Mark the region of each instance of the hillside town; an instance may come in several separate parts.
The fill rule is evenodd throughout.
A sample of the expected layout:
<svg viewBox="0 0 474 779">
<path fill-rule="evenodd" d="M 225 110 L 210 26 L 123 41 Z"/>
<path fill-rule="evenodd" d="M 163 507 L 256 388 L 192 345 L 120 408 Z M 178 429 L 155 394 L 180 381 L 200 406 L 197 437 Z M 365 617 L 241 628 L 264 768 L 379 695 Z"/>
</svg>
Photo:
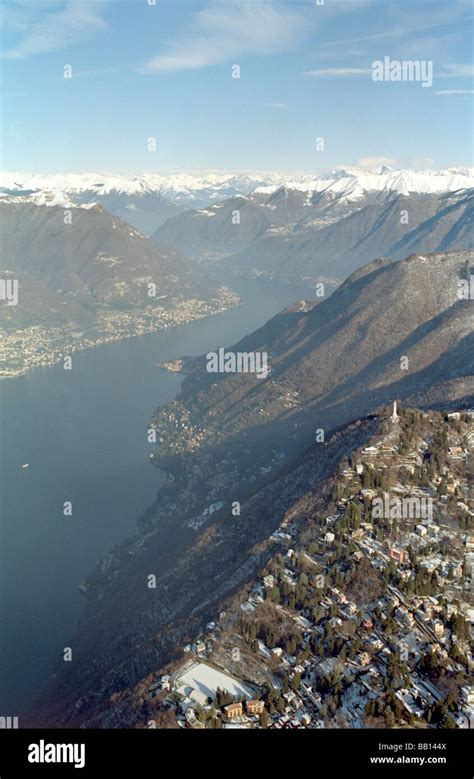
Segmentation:
<svg viewBox="0 0 474 779">
<path fill-rule="evenodd" d="M 219 299 L 207 301 L 197 299 L 173 300 L 171 306 L 148 306 L 140 310 L 110 311 L 98 314 L 97 319 L 94 323 L 83 325 L 78 323 L 61 326 L 37 324 L 21 328 L 0 327 L 1 340 L 0 349 L 0 379 L 24 375 L 32 368 L 55 364 L 65 357 L 82 350 L 132 337 L 154 332 L 190 322 L 218 313 L 238 304 L 238 295 L 221 286 Z"/>
<path fill-rule="evenodd" d="M 182 646 L 182 659 L 113 698 L 134 708 L 140 727 L 231 728 L 474 728 L 472 629 L 474 618 L 474 512 L 472 468 L 474 441 L 474 410 L 445 413 L 398 409 L 396 404 L 381 420 L 380 434 L 342 463 L 330 486 L 330 494 L 318 513 L 301 521 L 286 519 L 269 539 L 275 551 L 259 577 L 232 598 L 193 642 Z"/>
</svg>

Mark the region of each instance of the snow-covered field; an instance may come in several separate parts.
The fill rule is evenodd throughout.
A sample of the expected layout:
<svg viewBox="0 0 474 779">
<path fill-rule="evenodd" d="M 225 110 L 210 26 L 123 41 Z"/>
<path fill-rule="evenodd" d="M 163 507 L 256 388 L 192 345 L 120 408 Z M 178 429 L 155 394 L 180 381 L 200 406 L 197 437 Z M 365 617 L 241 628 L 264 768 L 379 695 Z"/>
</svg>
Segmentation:
<svg viewBox="0 0 474 779">
<path fill-rule="evenodd" d="M 246 696 L 250 699 L 254 698 L 254 693 L 251 688 L 245 686 L 231 676 L 212 667 L 202 662 L 196 661 L 184 669 L 182 673 L 177 676 L 175 682 L 176 687 L 184 686 L 199 690 L 205 695 L 213 699 L 215 698 L 217 688 L 224 690 L 235 696 Z"/>
</svg>

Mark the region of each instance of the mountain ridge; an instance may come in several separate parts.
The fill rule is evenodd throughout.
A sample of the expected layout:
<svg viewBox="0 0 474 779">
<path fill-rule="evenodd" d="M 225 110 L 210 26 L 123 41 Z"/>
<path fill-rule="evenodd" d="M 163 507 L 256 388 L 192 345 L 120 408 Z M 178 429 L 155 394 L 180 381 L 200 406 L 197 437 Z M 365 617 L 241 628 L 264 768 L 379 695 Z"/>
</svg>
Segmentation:
<svg viewBox="0 0 474 779">
<path fill-rule="evenodd" d="M 474 184 L 474 167 L 464 166 L 422 170 L 389 168 L 385 166 L 373 169 L 359 168 L 355 166 L 320 171 L 319 174 L 295 174 L 276 171 L 259 172 L 243 171 L 224 172 L 220 171 L 180 173 L 161 173 L 146 171 L 141 174 L 110 175 L 99 172 L 81 173 L 54 173 L 36 174 L 4 171 L 0 172 L 0 189 L 21 190 L 62 190 L 70 192 L 96 191 L 100 194 L 107 194 L 113 191 L 135 194 L 159 190 L 162 194 L 194 192 L 207 188 L 217 190 L 233 185 L 241 194 L 245 194 L 244 189 L 272 187 L 274 191 L 285 183 L 291 188 L 299 187 L 305 191 L 314 191 L 333 188 L 340 194 L 350 180 L 367 191 L 377 191 L 383 189 L 390 191 L 416 191 L 420 192 L 449 191 L 465 188 L 471 188 Z"/>
<path fill-rule="evenodd" d="M 114 550 L 85 582 L 86 610 L 73 643 L 76 660 L 72 674 L 60 660 L 57 674 L 33 713 L 35 722 L 86 723 L 93 719 L 103 700 L 169 661 L 177 642 L 184 642 L 200 621 L 211 616 L 215 598 L 224 598 L 263 565 L 262 544 L 287 510 L 296 476 L 299 484 L 316 484 L 329 476 L 332 466 L 371 436 L 374 415 L 397 399 L 403 406 L 445 409 L 471 408 L 474 401 L 474 314 L 471 301 L 457 299 L 457 282 L 473 267 L 473 252 L 455 252 L 429 256 L 414 255 L 401 262 L 376 261 L 355 273 L 331 297 L 317 305 L 290 307 L 229 350 L 268 349 L 271 371 L 263 381 L 250 374 L 208 374 L 205 355 L 194 361 L 176 400 L 158 409 L 150 425 L 157 430 L 157 446 L 153 460 L 169 477 L 154 503 L 141 518 L 138 534 Z M 146 574 L 156 572 L 157 589 L 147 589 Z M 400 358 L 409 357 L 409 372 L 402 370 Z M 234 519 L 230 508 L 238 501 L 240 516 Z M 320 443 L 314 434 L 321 428 L 325 436 Z"/>
<path fill-rule="evenodd" d="M 257 195 L 271 195 L 286 185 L 289 190 L 313 194 L 324 192 L 330 197 L 354 202 L 368 192 L 428 193 L 452 191 L 474 187 L 474 168 L 454 167 L 443 170 L 412 171 L 408 169 L 394 170 L 384 166 L 372 170 L 354 167 L 302 174 L 278 172 L 214 171 L 187 173 L 168 173 L 146 172 L 139 174 L 114 175 L 99 173 L 34 174 L 4 171 L 0 173 L 0 196 L 45 192 L 62 192 L 69 196 L 76 204 L 98 202 L 114 214 L 123 218 L 148 235 L 156 231 L 168 219 L 190 208 L 201 208 L 237 195 L 248 195 L 254 191 Z"/>
<path fill-rule="evenodd" d="M 443 193 L 409 194 L 382 191 L 367 193 L 355 200 L 325 192 L 306 192 L 296 189 L 281 188 L 266 194 L 256 191 L 246 198 L 235 198 L 200 209 L 188 211 L 168 220 L 152 237 L 179 249 L 203 264 L 218 263 L 227 271 L 246 277 L 272 279 L 289 283 L 304 282 L 326 282 L 336 286 L 359 266 L 383 256 L 393 259 L 402 259 L 411 253 L 423 251 L 428 253 L 472 248 L 474 244 L 472 225 L 474 217 L 474 189 Z"/>
<path fill-rule="evenodd" d="M 238 302 L 238 295 L 211 279 L 179 252 L 151 241 L 126 222 L 110 214 L 101 205 L 75 206 L 60 198 L 38 203 L 27 196 L 0 201 L 0 230 L 2 237 L 0 268 L 5 279 L 13 279 L 18 286 L 18 305 L 0 304 L 0 326 L 3 338 L 0 353 L 0 376 L 17 375 L 36 365 L 50 364 L 66 353 L 107 341 L 147 332 L 192 320 L 222 310 Z"/>
</svg>

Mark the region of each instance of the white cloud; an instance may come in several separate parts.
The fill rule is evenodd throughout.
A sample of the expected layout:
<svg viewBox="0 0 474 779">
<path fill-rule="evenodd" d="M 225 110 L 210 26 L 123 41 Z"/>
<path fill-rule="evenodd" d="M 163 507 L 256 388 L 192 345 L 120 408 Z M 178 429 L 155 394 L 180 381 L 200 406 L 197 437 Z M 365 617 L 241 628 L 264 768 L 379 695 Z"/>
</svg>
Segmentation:
<svg viewBox="0 0 474 779">
<path fill-rule="evenodd" d="M 22 59 L 29 56 L 62 49 L 72 44 L 82 41 L 98 30 L 104 29 L 106 25 L 100 14 L 104 0 L 90 0 L 86 3 L 82 0 L 39 0 L 35 2 L 17 1 L 15 5 L 8 7 L 4 15 L 5 25 L 20 36 L 17 42 L 13 47 L 2 52 L 2 56 L 7 59 Z"/>
<path fill-rule="evenodd" d="M 387 167 L 397 170 L 403 169 L 414 170 L 421 170 L 434 169 L 437 167 L 434 159 L 426 157 L 407 157 L 395 158 L 379 155 L 381 156 L 366 156 L 360 157 L 352 162 L 348 162 L 335 166 L 335 170 L 345 170 L 355 168 L 366 170 L 371 170 L 383 167 Z"/>
<path fill-rule="evenodd" d="M 434 91 L 435 96 L 436 95 L 447 95 L 470 94 L 474 94 L 474 89 L 447 89 L 449 90 L 444 90 Z"/>
<path fill-rule="evenodd" d="M 328 68 L 320 68 L 302 72 L 301 75 L 313 78 L 335 78 L 366 75 L 373 73 L 371 68 L 355 67 L 330 67 Z M 443 78 L 455 78 L 472 77 L 474 74 L 474 66 L 470 64 L 450 64 L 441 66 L 438 75 Z M 448 94 L 446 90 L 435 94 Z M 466 94 L 470 90 L 461 90 Z M 448 93 L 455 93 L 453 90 Z M 457 90 L 458 94 L 462 91 Z"/>
<path fill-rule="evenodd" d="M 301 11 L 275 7 L 272 2 L 258 3 L 253 0 L 229 0 L 224 4 L 216 1 L 205 9 L 195 14 L 190 24 L 190 31 L 186 33 L 169 45 L 167 52 L 160 54 L 149 61 L 141 70 L 145 73 L 154 73 L 185 70 L 194 70 L 232 60 L 245 55 L 267 55 L 290 48 L 300 41 L 307 27 L 305 16 Z"/>
<path fill-rule="evenodd" d="M 470 24 L 472 14 L 470 6 L 473 0 L 452 0 L 448 3 L 441 3 L 437 0 L 418 0 L 417 3 L 408 2 L 402 3 L 387 3 L 386 14 L 386 20 L 380 15 L 380 30 L 373 33 L 323 42 L 321 47 L 332 47 L 345 46 L 354 43 L 362 44 L 375 42 L 393 38 L 400 39 L 403 46 L 408 41 L 416 41 L 419 47 L 423 47 L 426 35 L 418 35 L 430 30 L 442 29 L 453 24 Z M 376 4 L 378 10 L 382 4 L 379 0 Z M 441 31 L 441 36 L 445 35 Z"/>
<path fill-rule="evenodd" d="M 283 103 L 275 102 L 268 102 L 264 104 L 265 107 L 277 109 L 284 109 L 288 108 L 287 104 Z"/>
<path fill-rule="evenodd" d="M 367 169 L 371 169 L 380 167 L 384 166 L 391 167 L 396 167 L 397 161 L 393 158 L 382 156 L 376 157 L 362 157 L 358 159 L 355 163 L 356 167 Z"/>
<path fill-rule="evenodd" d="M 330 77 L 340 77 L 364 75 L 370 74 L 373 71 L 369 68 L 340 67 L 336 68 L 324 68 L 305 71 L 301 74 L 303 75 L 315 78 Z"/>
<path fill-rule="evenodd" d="M 453 64 L 448 64 L 443 66 L 443 75 L 447 76 L 458 77 L 465 77 L 469 78 L 474 76 L 474 64 L 463 64 L 455 63 Z"/>
</svg>

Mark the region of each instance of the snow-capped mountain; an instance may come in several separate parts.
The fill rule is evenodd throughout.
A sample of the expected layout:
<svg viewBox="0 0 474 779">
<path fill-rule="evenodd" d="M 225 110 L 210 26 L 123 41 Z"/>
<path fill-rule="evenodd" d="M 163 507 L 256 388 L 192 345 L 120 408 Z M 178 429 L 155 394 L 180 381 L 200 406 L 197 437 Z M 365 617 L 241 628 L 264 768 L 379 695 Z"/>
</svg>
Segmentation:
<svg viewBox="0 0 474 779">
<path fill-rule="evenodd" d="M 338 195 L 372 191 L 394 191 L 404 194 L 409 192 L 426 193 L 449 191 L 472 187 L 474 183 L 474 167 L 454 167 L 441 170 L 398 170 L 384 166 L 371 170 L 356 168 L 343 168 L 311 174 L 299 175 L 277 172 L 223 172 L 162 174 L 151 172 L 135 175 L 109 175 L 101 173 L 78 173 L 34 174 L 14 172 L 0 172 L 0 191 L 37 190 L 60 191 L 78 195 L 93 193 L 98 197 L 114 194 L 138 196 L 155 193 L 178 203 L 202 200 L 208 203 L 238 194 L 248 194 L 253 191 L 269 194 L 286 185 L 290 188 L 308 192 L 331 191 Z"/>
<path fill-rule="evenodd" d="M 280 174 L 225 173 L 212 171 L 204 174 L 173 173 L 168 175 L 159 173 L 143 173 L 139 175 L 114 175 L 99 173 L 51 173 L 47 174 L 11 173 L 0 173 L 0 193 L 10 196 L 47 192 L 49 198 L 60 191 L 62 197 L 71 199 L 76 205 L 98 203 L 111 213 L 124 219 L 143 233 L 149 235 L 159 228 L 167 219 L 191 208 L 201 208 L 241 193 L 246 193 L 262 185 L 282 184 L 284 177 Z"/>
<path fill-rule="evenodd" d="M 374 170 L 363 170 L 356 168 L 338 169 L 315 176 L 306 176 L 283 182 L 287 189 L 311 193 L 321 192 L 332 193 L 336 197 L 355 200 L 371 192 L 381 192 L 403 194 L 430 194 L 457 191 L 474 187 L 474 168 L 465 167 L 451 168 L 443 170 L 426 170 L 422 171 L 406 170 L 396 170 L 385 166 Z M 281 184 L 258 187 L 253 191 L 257 194 L 272 194 L 281 188 Z"/>
<path fill-rule="evenodd" d="M 155 231 L 169 218 L 190 208 L 203 207 L 238 194 L 250 192 L 258 186 L 282 185 L 286 177 L 277 173 L 263 174 L 210 172 L 203 174 L 163 174 L 146 172 L 139 175 L 112 175 L 97 173 L 32 174 L 13 172 L 0 173 L 0 192 L 9 196 L 45 192 L 54 194 L 60 192 L 77 204 L 98 203 L 115 215 L 124 219 L 147 235 Z"/>
<path fill-rule="evenodd" d="M 415 252 L 432 252 L 471 248 L 473 244 L 472 226 L 474 179 L 472 170 L 459 168 L 442 171 L 397 171 L 384 168 L 375 171 L 340 170 L 314 177 L 308 176 L 276 186 L 259 186 L 248 196 L 237 196 L 201 209 L 190 210 L 168 220 L 154 235 L 156 239 L 202 262 L 220 262 L 222 267 L 243 276 L 272 278 L 284 281 L 299 281 L 323 277 L 333 283 L 339 283 L 359 266 L 381 256 L 399 259 Z M 236 210 L 240 213 L 238 230 L 232 219 Z"/>
<path fill-rule="evenodd" d="M 114 214 L 121 217 L 146 234 L 154 232 L 169 218 L 192 208 L 203 208 L 238 195 L 271 195 L 284 187 L 288 190 L 311 194 L 322 192 L 339 200 L 356 200 L 371 192 L 406 194 L 430 194 L 456 191 L 474 187 L 474 168 L 461 167 L 427 171 L 395 170 L 384 166 L 373 170 L 347 168 L 302 175 L 277 172 L 248 172 L 162 173 L 150 172 L 134 175 L 114 175 L 99 173 L 34 174 L 15 172 L 0 172 L 0 191 L 6 195 L 25 195 L 29 193 L 50 193 L 71 199 L 76 205 L 98 203 Z"/>
<path fill-rule="evenodd" d="M 64 209 L 77 208 L 87 209 L 92 208 L 97 204 L 93 202 L 87 203 L 78 203 L 68 194 L 63 191 L 59 190 L 36 190 L 32 192 L 22 191 L 13 195 L 5 192 L 0 192 L 0 203 L 6 203 L 10 202 L 21 203 L 29 203 L 51 207 L 60 207 Z"/>
<path fill-rule="evenodd" d="M 249 192 L 259 185 L 279 184 L 292 177 L 277 173 L 233 173 L 211 172 L 203 174 L 189 174 L 185 173 L 167 174 L 148 172 L 138 175 L 111 175 L 100 173 L 82 173 L 34 174 L 11 172 L 1 172 L 0 177 L 0 189 L 5 190 L 60 190 L 73 194 L 95 193 L 98 197 L 114 194 L 136 196 L 157 193 L 176 202 L 204 199 L 208 202 L 240 193 Z"/>
</svg>

